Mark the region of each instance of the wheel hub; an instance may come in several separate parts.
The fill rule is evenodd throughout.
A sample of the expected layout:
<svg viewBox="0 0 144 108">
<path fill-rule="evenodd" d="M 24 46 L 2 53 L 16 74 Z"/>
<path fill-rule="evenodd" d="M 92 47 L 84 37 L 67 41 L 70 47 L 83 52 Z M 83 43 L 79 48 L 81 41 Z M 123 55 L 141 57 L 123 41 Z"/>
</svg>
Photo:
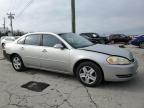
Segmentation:
<svg viewBox="0 0 144 108">
<path fill-rule="evenodd" d="M 20 69 L 21 65 L 21 62 L 19 58 L 17 57 L 16 56 L 13 60 L 13 64 L 16 69 Z"/>
<path fill-rule="evenodd" d="M 89 66 L 85 66 L 81 68 L 80 71 L 80 78 L 82 81 L 83 82 L 87 84 L 91 84 L 95 82 L 97 77 L 95 70 L 91 67 Z"/>
</svg>

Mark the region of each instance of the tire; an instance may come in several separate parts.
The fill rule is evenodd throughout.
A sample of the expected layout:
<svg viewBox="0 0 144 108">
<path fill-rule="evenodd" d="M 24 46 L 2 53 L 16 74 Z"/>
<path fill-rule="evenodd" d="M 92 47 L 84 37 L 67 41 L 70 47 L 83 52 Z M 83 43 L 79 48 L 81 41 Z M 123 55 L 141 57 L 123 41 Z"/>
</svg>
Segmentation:
<svg viewBox="0 0 144 108">
<path fill-rule="evenodd" d="M 115 41 L 113 40 L 112 39 L 111 44 L 115 44 Z"/>
<path fill-rule="evenodd" d="M 12 65 L 15 70 L 19 72 L 21 72 L 25 70 L 25 67 L 21 58 L 19 55 L 14 55 L 11 60 L 12 61 Z"/>
<path fill-rule="evenodd" d="M 76 72 L 77 77 L 80 82 L 84 85 L 90 87 L 97 86 L 101 84 L 103 77 L 102 73 L 100 69 L 95 63 L 91 62 L 84 62 L 82 63 L 77 67 Z"/>
<path fill-rule="evenodd" d="M 100 44 L 105 44 L 105 41 L 104 40 L 100 40 Z"/>
<path fill-rule="evenodd" d="M 128 45 L 128 42 L 124 42 L 124 45 Z"/>
<path fill-rule="evenodd" d="M 140 42 L 140 43 L 139 47 L 143 49 L 144 49 L 144 42 Z"/>
<path fill-rule="evenodd" d="M 2 49 L 5 49 L 5 43 L 2 43 Z"/>
</svg>

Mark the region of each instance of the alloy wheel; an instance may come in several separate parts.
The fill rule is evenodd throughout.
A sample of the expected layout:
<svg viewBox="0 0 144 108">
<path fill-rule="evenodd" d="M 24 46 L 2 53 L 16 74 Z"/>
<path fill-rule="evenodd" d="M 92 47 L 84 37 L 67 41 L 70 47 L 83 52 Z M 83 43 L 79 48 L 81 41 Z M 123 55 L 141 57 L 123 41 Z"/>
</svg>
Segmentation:
<svg viewBox="0 0 144 108">
<path fill-rule="evenodd" d="M 144 42 L 141 42 L 140 44 L 140 48 L 144 48 Z"/>
<path fill-rule="evenodd" d="M 97 75 L 95 71 L 92 67 L 88 66 L 85 66 L 81 68 L 79 72 L 79 75 L 82 82 L 87 84 L 91 84 L 95 83 L 95 82 L 97 79 Z"/>
<path fill-rule="evenodd" d="M 2 49 L 5 49 L 5 44 L 3 43 L 2 45 Z"/>
<path fill-rule="evenodd" d="M 14 57 L 13 60 L 13 65 L 15 69 L 19 70 L 20 69 L 22 64 L 20 58 L 18 57 Z"/>
</svg>

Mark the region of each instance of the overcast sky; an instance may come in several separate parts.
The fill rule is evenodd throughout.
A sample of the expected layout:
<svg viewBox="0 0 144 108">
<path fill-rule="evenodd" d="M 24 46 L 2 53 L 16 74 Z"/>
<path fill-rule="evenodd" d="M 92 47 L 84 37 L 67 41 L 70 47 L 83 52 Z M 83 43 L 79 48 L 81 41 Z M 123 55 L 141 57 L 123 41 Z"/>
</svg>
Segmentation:
<svg viewBox="0 0 144 108">
<path fill-rule="evenodd" d="M 144 34 L 144 0 L 76 0 L 76 19 L 77 31 L 78 33 L 83 32 L 96 32 L 102 34 L 116 33 L 135 34 Z M 26 31 L 41 31 L 62 32 L 71 32 L 71 0 L 34 0 L 32 4 L 26 9 L 25 9 L 22 14 L 21 11 L 25 8 L 27 4 L 27 3 L 32 0 L 0 0 L 0 26 L 2 26 L 3 22 L 3 16 L 7 17 L 6 13 L 10 12 L 15 13 L 15 18 L 13 23 L 14 27 L 14 30 L 18 29 Z M 9 26 L 9 21 L 10 20 L 6 19 L 6 26 Z"/>
</svg>

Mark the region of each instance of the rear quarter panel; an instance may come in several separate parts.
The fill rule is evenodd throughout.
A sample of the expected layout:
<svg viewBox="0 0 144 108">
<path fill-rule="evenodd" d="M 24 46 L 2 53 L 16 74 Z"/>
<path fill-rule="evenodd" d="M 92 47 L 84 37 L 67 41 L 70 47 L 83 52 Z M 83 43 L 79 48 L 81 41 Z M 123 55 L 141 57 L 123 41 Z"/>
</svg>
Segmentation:
<svg viewBox="0 0 144 108">
<path fill-rule="evenodd" d="M 10 43 L 7 43 L 5 47 L 6 53 L 10 54 L 10 55 L 14 53 L 19 54 L 19 45 L 14 43 L 14 42 Z"/>
</svg>

